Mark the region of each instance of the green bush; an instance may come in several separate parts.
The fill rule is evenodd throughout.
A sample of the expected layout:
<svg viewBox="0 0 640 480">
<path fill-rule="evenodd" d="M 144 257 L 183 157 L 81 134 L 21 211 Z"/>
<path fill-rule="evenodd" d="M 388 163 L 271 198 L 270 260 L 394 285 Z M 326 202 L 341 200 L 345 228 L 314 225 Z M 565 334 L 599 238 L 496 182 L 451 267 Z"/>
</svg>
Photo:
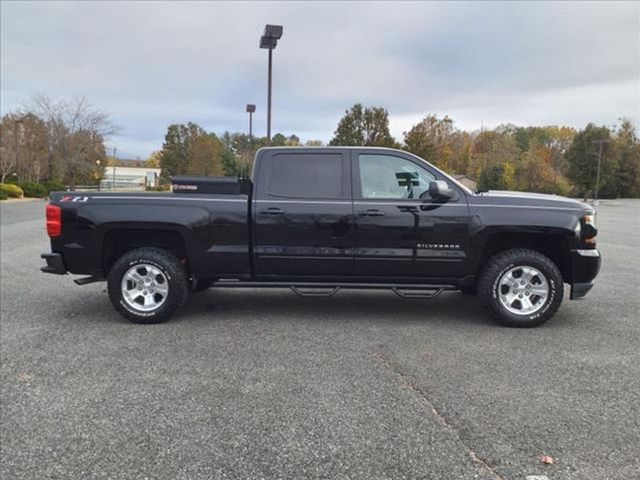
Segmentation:
<svg viewBox="0 0 640 480">
<path fill-rule="evenodd" d="M 48 193 L 50 193 L 53 191 L 66 191 L 67 188 L 66 185 L 58 181 L 54 180 L 49 180 L 42 183 L 43 187 L 44 186 Z"/>
<path fill-rule="evenodd" d="M 0 190 L 0 200 L 6 200 L 8 199 L 8 195 L 7 194 L 4 190 Z"/>
<path fill-rule="evenodd" d="M 2 191 L 6 194 L 8 198 L 22 198 L 24 195 L 24 193 L 20 186 L 13 184 L 4 183 L 0 183 L 0 191 Z"/>
<path fill-rule="evenodd" d="M 48 196 L 48 191 L 45 186 L 39 183 L 33 182 L 20 182 L 16 184 L 21 188 L 24 193 L 24 197 L 37 198 L 42 198 Z"/>
</svg>

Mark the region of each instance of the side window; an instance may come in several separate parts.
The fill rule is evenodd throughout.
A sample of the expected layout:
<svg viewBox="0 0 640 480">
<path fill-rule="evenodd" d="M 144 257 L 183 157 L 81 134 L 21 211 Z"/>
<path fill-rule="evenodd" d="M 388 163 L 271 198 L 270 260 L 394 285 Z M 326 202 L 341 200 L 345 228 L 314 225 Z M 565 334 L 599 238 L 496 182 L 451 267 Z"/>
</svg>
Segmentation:
<svg viewBox="0 0 640 480">
<path fill-rule="evenodd" d="M 268 162 L 266 185 L 267 194 L 271 196 L 291 198 L 324 199 L 339 198 L 343 197 L 343 154 L 320 153 L 297 153 L 285 153 L 275 154 Z"/>
<path fill-rule="evenodd" d="M 361 154 L 358 158 L 362 197 L 372 199 L 417 199 L 429 189 L 429 183 L 436 178 L 426 170 L 411 161 L 391 155 L 367 154 Z"/>
</svg>

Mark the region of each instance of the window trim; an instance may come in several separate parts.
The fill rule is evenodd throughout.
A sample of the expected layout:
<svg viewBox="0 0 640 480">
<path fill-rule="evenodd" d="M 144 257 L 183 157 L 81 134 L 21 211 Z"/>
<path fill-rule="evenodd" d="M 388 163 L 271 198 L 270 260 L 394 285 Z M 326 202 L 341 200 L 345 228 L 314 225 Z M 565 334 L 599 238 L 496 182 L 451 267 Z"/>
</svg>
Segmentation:
<svg viewBox="0 0 640 480">
<path fill-rule="evenodd" d="M 418 162 L 410 157 L 395 153 L 375 151 L 368 151 L 364 150 L 355 152 L 352 156 L 352 160 L 353 180 L 352 184 L 353 196 L 354 201 L 363 202 L 392 203 L 402 202 L 407 203 L 430 203 L 430 197 L 425 199 L 415 198 L 374 198 L 364 197 L 362 193 L 360 166 L 359 158 L 361 155 L 382 156 L 396 158 L 412 163 L 422 169 L 437 180 L 441 177 L 434 171 L 426 166 L 425 162 Z"/>
<path fill-rule="evenodd" d="M 333 152 L 288 152 L 279 151 L 274 153 L 268 157 L 264 171 L 264 189 L 263 194 L 266 201 L 270 198 L 281 199 L 324 201 L 351 199 L 351 191 L 349 179 L 351 176 L 351 167 L 348 156 L 343 152 L 339 151 Z M 333 155 L 340 157 L 341 168 L 340 185 L 340 196 L 322 197 L 300 196 L 285 195 L 270 191 L 270 182 L 271 168 L 278 155 L 287 155 L 291 156 L 296 155 L 306 157 L 324 155 L 322 156 Z"/>
</svg>

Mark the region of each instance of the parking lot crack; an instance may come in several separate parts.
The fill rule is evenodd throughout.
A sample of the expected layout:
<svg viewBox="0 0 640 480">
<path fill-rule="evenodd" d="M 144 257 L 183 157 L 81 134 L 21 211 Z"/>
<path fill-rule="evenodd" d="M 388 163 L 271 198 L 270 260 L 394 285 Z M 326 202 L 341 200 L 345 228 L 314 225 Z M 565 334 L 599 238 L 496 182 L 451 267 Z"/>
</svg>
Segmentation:
<svg viewBox="0 0 640 480">
<path fill-rule="evenodd" d="M 461 436 L 458 430 L 437 408 L 424 390 L 417 386 L 415 382 L 390 361 L 386 355 L 378 351 L 375 356 L 382 364 L 385 368 L 395 374 L 403 385 L 411 390 L 418 398 L 432 413 L 438 422 L 452 434 L 455 438 L 465 449 L 467 454 L 473 463 L 492 474 L 496 480 L 507 480 L 503 476 L 496 471 L 494 467 L 485 459 L 480 456 Z"/>
</svg>

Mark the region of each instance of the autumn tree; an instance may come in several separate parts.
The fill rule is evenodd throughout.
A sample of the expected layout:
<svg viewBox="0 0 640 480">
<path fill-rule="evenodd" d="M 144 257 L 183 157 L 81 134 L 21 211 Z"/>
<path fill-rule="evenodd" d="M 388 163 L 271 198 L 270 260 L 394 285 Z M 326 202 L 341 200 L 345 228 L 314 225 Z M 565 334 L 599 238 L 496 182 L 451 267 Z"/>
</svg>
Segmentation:
<svg viewBox="0 0 640 480">
<path fill-rule="evenodd" d="M 212 134 L 197 135 L 193 140 L 191 152 L 191 157 L 189 160 L 186 173 L 193 175 L 223 175 L 223 166 L 221 157 L 223 146 L 216 136 Z"/>
<path fill-rule="evenodd" d="M 144 166 L 148 168 L 160 168 L 161 151 L 154 151 L 144 162 Z"/>
<path fill-rule="evenodd" d="M 409 131 L 404 133 L 404 139 L 405 149 L 443 169 L 447 170 L 449 169 L 452 152 L 452 141 L 454 132 L 453 121 L 447 116 L 441 119 L 434 115 L 430 115 L 425 117 L 422 121 L 412 127 Z"/>
<path fill-rule="evenodd" d="M 390 134 L 388 114 L 387 110 L 381 107 L 364 107 L 358 103 L 353 106 L 350 110 L 346 110 L 344 115 L 339 122 L 333 137 L 329 145 L 342 146 L 377 146 L 392 147 L 396 146 L 396 142 Z"/>
</svg>

